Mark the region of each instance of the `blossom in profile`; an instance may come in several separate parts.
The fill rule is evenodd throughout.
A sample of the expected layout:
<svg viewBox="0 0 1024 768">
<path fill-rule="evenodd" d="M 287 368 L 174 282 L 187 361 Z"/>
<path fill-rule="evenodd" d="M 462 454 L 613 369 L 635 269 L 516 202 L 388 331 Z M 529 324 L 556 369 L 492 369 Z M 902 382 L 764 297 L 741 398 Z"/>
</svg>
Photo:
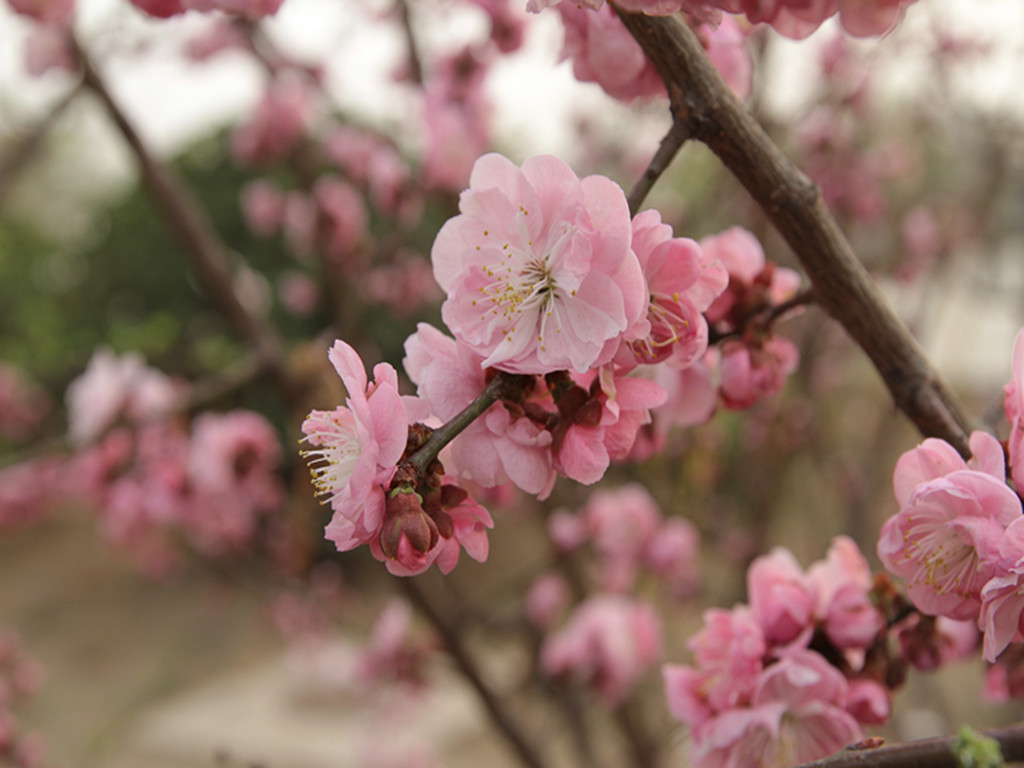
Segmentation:
<svg viewBox="0 0 1024 768">
<path fill-rule="evenodd" d="M 672 227 L 662 222 L 659 211 L 651 209 L 637 214 L 632 221 L 632 247 L 640 262 L 650 293 L 647 317 L 650 327 L 648 335 L 629 344 L 629 348 L 640 363 L 660 362 L 672 356 L 680 368 L 690 365 L 706 353 L 708 342 L 708 327 L 703 313 L 728 286 L 729 274 L 721 263 L 704 255 L 698 243 L 688 238 L 673 237 Z"/>
<path fill-rule="evenodd" d="M 1002 448 L 995 438 L 983 432 L 973 432 L 969 440 L 973 458 L 966 463 L 950 444 L 931 437 L 899 459 L 894 472 L 894 490 L 901 509 L 883 525 L 878 545 L 878 554 L 886 569 L 905 580 L 909 596 L 923 613 L 964 620 L 977 618 L 981 609 L 982 591 L 988 581 L 999 574 L 1000 542 L 1010 525 L 1022 517 L 1021 500 L 1005 483 L 1005 461 Z"/>
<path fill-rule="evenodd" d="M 362 360 L 351 346 L 338 339 L 330 351 L 329 358 L 349 392 L 346 404 L 331 411 L 312 411 L 301 426 L 309 447 L 303 453 L 309 462 L 315 488 L 324 502 L 331 505 L 334 515 L 326 530 L 327 536 L 342 552 L 371 541 L 378 535 L 384 516 L 386 490 L 406 446 L 409 421 L 405 403 L 398 392 L 397 374 L 392 366 L 382 362 L 374 368 L 375 381 L 369 383 Z"/>
<path fill-rule="evenodd" d="M 446 222 L 436 237 L 431 254 L 435 277 L 447 295 L 441 315 L 458 340 L 483 358 L 480 366 L 526 374 L 543 374 L 568 369 L 582 373 L 611 361 L 621 343 L 645 335 L 648 291 L 636 254 L 632 251 L 630 217 L 624 193 L 613 181 L 600 175 L 579 179 L 564 162 L 548 155 L 528 158 L 520 168 L 499 154 L 487 154 L 475 161 L 468 188 L 460 197 L 460 214 Z"/>
</svg>

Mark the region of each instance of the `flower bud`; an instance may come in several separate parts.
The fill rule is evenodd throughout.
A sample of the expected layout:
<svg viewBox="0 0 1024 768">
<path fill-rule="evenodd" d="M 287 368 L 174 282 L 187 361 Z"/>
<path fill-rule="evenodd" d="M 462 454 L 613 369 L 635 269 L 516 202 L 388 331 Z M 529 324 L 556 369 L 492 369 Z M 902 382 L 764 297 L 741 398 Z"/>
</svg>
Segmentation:
<svg viewBox="0 0 1024 768">
<path fill-rule="evenodd" d="M 380 534 L 380 545 L 387 558 L 396 559 L 401 539 L 404 535 L 414 550 L 421 554 L 426 553 L 436 545 L 439 537 L 437 524 L 423 511 L 422 497 L 410 488 L 399 487 L 391 491 L 387 499 L 385 511 L 385 521 Z"/>
</svg>

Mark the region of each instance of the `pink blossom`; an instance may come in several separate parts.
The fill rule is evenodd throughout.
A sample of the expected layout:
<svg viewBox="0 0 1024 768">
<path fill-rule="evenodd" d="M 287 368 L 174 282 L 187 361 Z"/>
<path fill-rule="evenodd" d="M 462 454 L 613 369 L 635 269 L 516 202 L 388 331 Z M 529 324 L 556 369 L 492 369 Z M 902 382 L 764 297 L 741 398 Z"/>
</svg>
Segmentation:
<svg viewBox="0 0 1024 768">
<path fill-rule="evenodd" d="M 612 459 L 623 459 L 630 453 L 640 427 L 651 422 L 650 409 L 665 403 L 666 394 L 655 383 L 639 377 L 619 376 L 607 366 L 597 371 L 572 376 L 577 397 L 564 397 L 557 403 L 561 418 L 554 431 L 554 466 L 559 473 L 585 484 L 592 484 L 602 478 Z"/>
<path fill-rule="evenodd" d="M 705 313 L 708 321 L 713 324 L 724 322 L 729 330 L 740 328 L 747 316 L 768 306 L 778 304 L 792 297 L 800 286 L 800 277 L 795 271 L 766 263 L 763 247 L 753 234 L 741 227 L 733 227 L 717 234 L 703 238 L 699 243 L 706 259 L 720 261 L 729 273 L 729 283 L 725 292 L 714 301 Z"/>
<path fill-rule="evenodd" d="M 375 382 L 369 384 L 361 359 L 351 346 L 338 339 L 329 353 L 329 358 L 345 385 L 348 395 L 345 408 L 340 406 L 333 411 L 312 411 L 301 426 L 311 447 L 305 451 L 317 491 L 335 512 L 326 529 L 327 538 L 333 541 L 341 552 L 376 539 L 384 517 L 385 491 L 406 446 L 409 421 L 405 403 L 398 392 L 396 371 L 389 365 L 381 362 L 374 369 Z"/>
<path fill-rule="evenodd" d="M 138 8 L 148 14 L 160 18 L 168 18 L 172 16 L 184 13 L 186 9 L 184 0 L 131 0 L 131 3 Z"/>
<path fill-rule="evenodd" d="M 232 153 L 237 162 L 248 165 L 265 163 L 285 157 L 303 136 L 311 119 L 312 97 L 306 84 L 297 78 L 281 78 L 268 87 L 251 118 L 232 132 L 230 143 Z"/>
<path fill-rule="evenodd" d="M 659 529 L 648 542 L 644 555 L 647 566 L 667 583 L 673 595 L 678 598 L 688 597 L 696 591 L 699 581 L 698 555 L 700 538 L 696 527 L 685 518 L 674 517 L 664 521 Z"/>
<path fill-rule="evenodd" d="M 21 442 L 33 438 L 50 409 L 49 399 L 45 392 L 21 370 L 12 365 L 0 363 L 0 437 L 16 442 Z"/>
<path fill-rule="evenodd" d="M 894 490 L 901 509 L 883 525 L 878 545 L 878 554 L 886 569 L 906 580 L 908 592 L 915 605 L 924 613 L 963 620 L 976 618 L 981 607 L 982 589 L 996 573 L 1000 557 L 1000 540 L 1009 525 L 1022 516 L 1021 501 L 1005 483 L 1005 472 L 1002 448 L 996 439 L 982 432 L 973 432 L 969 441 L 974 456 L 968 464 L 944 441 L 931 438 L 901 457 L 894 472 Z"/>
<path fill-rule="evenodd" d="M 256 19 L 275 14 L 284 0 L 182 0 L 186 7 L 200 11 L 218 11 L 245 16 L 252 19 Z"/>
<path fill-rule="evenodd" d="M 70 383 L 65 394 L 68 412 L 69 438 L 73 444 L 80 446 L 93 441 L 123 416 L 138 422 L 158 417 L 172 410 L 180 400 L 182 388 L 161 373 L 147 366 L 140 355 L 130 353 L 117 358 L 109 348 L 101 347 L 93 355 L 84 373 Z"/>
<path fill-rule="evenodd" d="M 499 154 L 487 154 L 476 161 L 468 188 L 460 197 L 460 215 L 444 223 L 431 250 L 435 276 L 447 295 L 441 315 L 458 340 L 485 358 L 480 365 L 518 373 L 548 373 L 571 367 L 580 373 L 610 361 L 620 342 L 634 340 L 626 331 L 642 334 L 649 296 L 637 257 L 630 247 L 630 219 L 624 193 L 612 180 L 596 175 L 579 180 L 566 164 L 550 155 L 526 159 L 521 169 Z"/>
<path fill-rule="evenodd" d="M 386 305 L 392 312 L 402 315 L 410 315 L 420 312 L 424 306 L 436 304 L 443 296 L 433 277 L 430 262 L 418 254 L 407 252 L 399 252 L 392 263 L 372 268 L 364 275 L 362 286 L 369 299 Z"/>
<path fill-rule="evenodd" d="M 785 338 L 772 336 L 749 345 L 731 340 L 723 346 L 720 367 L 721 382 L 719 389 L 723 404 L 728 408 L 738 410 L 748 408 L 760 400 L 774 396 L 780 392 L 788 378 L 798 367 L 799 353 L 794 344 Z"/>
<path fill-rule="evenodd" d="M 546 639 L 540 653 L 541 665 L 547 674 L 553 676 L 566 675 L 590 684 L 602 701 L 613 707 L 624 699 L 643 673 L 660 658 L 662 643 L 660 622 L 650 606 L 635 602 L 623 596 L 600 594 L 589 598 L 580 605 L 563 628 Z"/>
<path fill-rule="evenodd" d="M 286 197 L 277 185 L 265 179 L 259 179 L 246 185 L 241 192 L 241 207 L 248 229 L 260 237 L 270 237 L 280 229 L 285 215 Z"/>
<path fill-rule="evenodd" d="M 1016 335 L 1012 360 L 1012 378 L 1004 387 L 1004 409 L 1011 428 L 1010 436 L 1007 442 L 1011 474 L 1016 488 L 1024 491 L 1024 328 Z"/>
<path fill-rule="evenodd" d="M 205 531 L 205 538 L 210 542 L 206 549 L 219 550 L 225 545 L 237 546 L 250 542 L 254 533 L 256 516 L 270 512 L 280 507 L 284 500 L 284 490 L 276 473 L 281 457 L 280 442 L 271 424 L 256 412 L 237 410 L 225 414 L 205 413 L 197 417 L 193 425 L 187 460 L 187 471 L 193 496 L 191 513 L 194 524 Z"/>
<path fill-rule="evenodd" d="M 868 679 L 855 679 L 848 682 L 848 694 L 846 710 L 859 723 L 865 725 L 883 725 L 888 722 L 891 711 L 891 701 L 888 689 L 876 681 Z"/>
<path fill-rule="evenodd" d="M 689 756 L 695 768 L 742 766 L 753 768 L 785 768 L 826 756 L 861 738 L 862 732 L 857 722 L 846 710 L 848 694 L 847 684 L 840 672 L 814 651 L 798 650 L 789 654 L 763 672 L 749 708 L 729 709 L 700 725 L 693 733 L 693 748 Z"/>
<path fill-rule="evenodd" d="M 746 606 L 738 606 L 731 610 L 709 609 L 703 614 L 704 627 L 688 642 L 697 662 L 696 667 L 669 664 L 662 668 L 668 706 L 673 715 L 692 729 L 697 727 L 719 713 L 748 703 L 755 690 L 764 666 L 767 644 L 761 627 Z"/>
<path fill-rule="evenodd" d="M 702 42 L 712 63 L 737 98 L 742 101 L 748 97 L 752 88 L 753 74 L 753 64 L 746 41 L 746 36 L 733 17 L 727 15 L 722 17 L 721 22 L 717 27 L 702 26 L 699 31 Z"/>
<path fill-rule="evenodd" d="M 561 57 L 572 60 L 574 77 L 581 82 L 595 82 L 613 98 L 628 102 L 638 99 L 666 95 L 664 83 L 643 51 L 610 6 L 604 6 L 597 10 L 589 10 L 574 2 L 567 2 L 557 5 L 565 28 L 565 40 Z"/>
<path fill-rule="evenodd" d="M 41 458 L 22 462 L 0 468 L 0 530 L 22 527 L 33 524 L 45 516 L 58 497 L 58 481 L 62 473 L 62 462 L 57 459 Z"/>
<path fill-rule="evenodd" d="M 281 303 L 289 312 L 298 317 L 308 317 L 315 311 L 321 300 L 321 289 L 319 283 L 300 271 L 285 270 L 278 276 L 277 290 Z"/>
<path fill-rule="evenodd" d="M 443 574 L 450 573 L 457 563 L 462 549 L 474 560 L 484 563 L 489 553 L 489 543 L 486 530 L 493 527 L 493 520 L 487 511 L 446 476 L 440 488 L 425 499 L 417 494 L 388 493 L 388 508 L 381 534 L 369 542 L 373 556 L 384 563 L 390 573 L 400 576 L 413 576 L 425 571 L 435 563 Z M 410 507 L 396 511 L 394 502 L 405 496 Z M 415 540 L 419 536 L 429 537 L 429 542 Z"/>
<path fill-rule="evenodd" d="M 810 34 L 827 19 L 838 13 L 840 22 L 847 33 L 856 36 L 876 36 L 886 32 L 898 21 L 906 6 L 915 0 L 815 0 L 811 2 L 799 0 L 710 0 L 710 4 L 732 13 L 745 13 L 751 23 L 767 22 L 781 34 L 798 39 L 805 37 Z"/>
<path fill-rule="evenodd" d="M 524 607 L 527 618 L 533 626 L 541 630 L 547 630 L 551 628 L 558 617 L 569 603 L 570 595 L 569 586 L 562 577 L 553 572 L 548 572 L 536 578 L 531 585 L 524 599 Z"/>
<path fill-rule="evenodd" d="M 330 257 L 341 259 L 351 255 L 360 241 L 366 236 L 368 227 L 368 216 L 363 198 L 356 189 L 340 178 L 327 175 L 317 180 L 313 190 L 313 197 L 320 213 L 324 251 Z"/>
<path fill-rule="evenodd" d="M 814 601 L 814 616 L 822 623 L 825 634 L 836 647 L 842 649 L 870 647 L 885 624 L 883 618 L 871 601 L 869 593 L 872 583 L 870 568 L 854 542 L 844 535 L 834 538 L 825 559 L 814 564 L 808 569 L 807 579 Z"/>
<path fill-rule="evenodd" d="M 777 547 L 769 554 L 755 559 L 747 572 L 747 587 L 752 614 L 761 626 L 769 643 L 773 645 L 784 645 L 792 642 L 808 630 L 811 625 L 814 607 L 814 599 L 808 579 L 792 554 L 784 548 Z"/>
<path fill-rule="evenodd" d="M 599 576 L 603 590 L 613 592 L 626 592 L 632 588 L 641 559 L 662 521 L 661 511 L 645 487 L 635 482 L 613 490 L 600 490 L 591 495 L 581 513 L 586 521 L 593 548 L 600 561 Z"/>
<path fill-rule="evenodd" d="M 650 295 L 647 318 L 650 328 L 648 335 L 628 344 L 638 362 L 655 363 L 672 356 L 681 368 L 699 359 L 707 349 L 708 329 L 703 313 L 725 289 L 729 280 L 725 267 L 719 262 L 704 256 L 698 244 L 689 238 L 673 238 L 671 227 L 662 223 L 659 212 L 653 209 L 639 213 L 632 221 L 632 248 L 636 254 L 647 282 Z"/>
<path fill-rule="evenodd" d="M 958 621 L 941 616 L 935 617 L 915 613 L 895 627 L 897 639 L 899 643 L 902 656 L 914 668 L 926 671 L 935 670 L 948 663 L 969 658 L 976 652 L 980 635 L 975 621 Z"/>
<path fill-rule="evenodd" d="M 589 533 L 586 522 L 581 516 L 564 509 L 557 509 L 548 517 L 547 524 L 548 535 L 559 552 L 569 552 L 581 546 L 588 539 Z"/>
<path fill-rule="evenodd" d="M 186 44 L 186 52 L 188 57 L 194 61 L 202 62 L 208 60 L 222 52 L 234 49 L 245 50 L 249 49 L 250 44 L 244 33 L 228 17 L 219 17 L 211 20 L 210 24 L 188 40 Z"/>
<path fill-rule="evenodd" d="M 1024 517 L 1018 517 L 1007 528 L 998 545 L 999 564 L 997 572 L 983 587 L 981 593 L 982 604 L 978 624 L 984 633 L 983 655 L 986 661 L 993 662 L 1009 643 L 1024 640 L 1024 581 L 1021 577 L 1024 573 Z"/>
<path fill-rule="evenodd" d="M 69 27 L 74 13 L 75 0 L 8 0 L 8 4 L 14 12 L 31 18 L 43 25 L 62 27 Z"/>
<path fill-rule="evenodd" d="M 460 475 L 490 488 L 510 481 L 529 493 L 545 498 L 553 487 L 555 475 L 551 454 L 551 434 L 523 414 L 502 403 L 495 403 L 450 444 L 449 453 Z M 480 395 L 487 383 L 479 355 L 427 324 L 420 324 L 416 333 L 406 341 L 404 367 L 418 389 L 419 396 L 429 405 L 433 414 L 443 421 L 449 421 Z"/>
</svg>

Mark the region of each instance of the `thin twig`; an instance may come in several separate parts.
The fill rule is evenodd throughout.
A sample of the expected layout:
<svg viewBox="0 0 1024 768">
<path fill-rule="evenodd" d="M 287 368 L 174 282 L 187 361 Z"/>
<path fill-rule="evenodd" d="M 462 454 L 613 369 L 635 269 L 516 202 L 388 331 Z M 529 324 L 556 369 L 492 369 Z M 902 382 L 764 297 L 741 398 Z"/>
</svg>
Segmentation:
<svg viewBox="0 0 1024 768">
<path fill-rule="evenodd" d="M 411 456 L 405 463 L 414 468 L 421 477 L 425 474 L 427 466 L 435 459 L 442 449 L 500 398 L 508 385 L 508 375 L 500 372 L 486 386 L 479 396 L 458 414 L 442 426 L 435 429 L 428 441 Z"/>
<path fill-rule="evenodd" d="M 688 133 L 708 146 L 745 187 L 793 249 L 811 280 L 818 303 L 839 321 L 873 362 L 899 407 L 925 435 L 939 437 L 951 443 L 964 457 L 970 454 L 967 437 L 971 427 L 962 405 L 925 357 L 919 345 L 883 297 L 824 204 L 819 189 L 780 150 L 734 96 L 710 62 L 693 32 L 677 19 L 619 12 L 620 18 L 648 56 L 667 85 L 674 121 L 684 123 Z"/>
<path fill-rule="evenodd" d="M 59 119 L 81 91 L 82 82 L 79 82 L 65 93 L 43 118 L 38 121 L 30 130 L 16 140 L 13 145 L 0 160 L 0 204 L 10 190 L 15 180 L 42 147 L 47 136 Z"/>
<path fill-rule="evenodd" d="M 409 80 L 417 86 L 422 86 L 424 81 L 423 66 L 414 30 L 408 0 L 396 0 L 396 6 L 399 18 L 404 34 L 408 51 Z"/>
<path fill-rule="evenodd" d="M 631 216 L 635 216 L 650 190 L 665 171 L 690 136 L 686 125 L 680 121 L 673 121 L 672 125 L 660 144 L 658 149 L 643 174 L 629 193 L 628 202 Z"/>
<path fill-rule="evenodd" d="M 284 343 L 273 326 L 263 318 L 251 312 L 243 305 L 234 288 L 233 275 L 228 249 L 216 233 L 205 212 L 185 185 L 168 167 L 154 158 L 111 94 L 102 78 L 82 49 L 72 41 L 83 70 L 83 84 L 98 96 L 131 149 L 139 165 L 143 183 L 159 213 L 172 233 L 178 240 L 210 299 L 236 332 L 252 346 L 257 357 L 264 361 L 273 380 L 289 402 L 293 402 L 299 390 L 299 384 L 290 376 L 285 363 Z"/>
<path fill-rule="evenodd" d="M 917 768 L 922 765 L 931 768 L 962 768 L 962 764 L 953 753 L 952 746 L 958 737 L 941 737 L 876 748 L 861 749 L 849 748 L 824 759 L 804 764 L 798 768 Z M 1024 725 L 1018 725 L 982 732 L 999 743 L 1003 756 L 1007 763 L 1024 760 Z"/>
<path fill-rule="evenodd" d="M 508 711 L 497 695 L 483 679 L 457 628 L 440 614 L 414 578 L 401 578 L 400 584 L 412 602 L 433 625 L 464 676 L 476 691 L 493 722 L 525 765 L 531 768 L 547 768 L 547 763 L 522 731 L 519 724 Z"/>
</svg>

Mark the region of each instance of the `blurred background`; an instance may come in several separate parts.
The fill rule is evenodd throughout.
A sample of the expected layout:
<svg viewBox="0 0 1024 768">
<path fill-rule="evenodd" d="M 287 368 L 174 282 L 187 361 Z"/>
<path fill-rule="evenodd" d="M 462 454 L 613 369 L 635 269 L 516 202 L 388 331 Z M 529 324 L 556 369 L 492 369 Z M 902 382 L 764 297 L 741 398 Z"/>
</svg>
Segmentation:
<svg viewBox="0 0 1024 768">
<path fill-rule="evenodd" d="M 172 768 L 191 766 L 517 765 L 453 665 L 431 654 L 438 641 L 399 597 L 402 591 L 365 552 L 334 558 L 296 443 L 304 413 L 343 402 L 324 354 L 335 337 L 346 338 L 369 361 L 401 362 L 403 341 L 421 321 L 439 324 L 440 291 L 432 283 L 428 254 L 438 227 L 453 214 L 475 156 L 496 149 L 518 162 L 536 153 L 556 153 L 582 175 L 604 173 L 630 189 L 670 123 L 664 98 L 618 103 L 562 59 L 563 27 L 554 11 L 532 16 L 515 0 L 496 15 L 484 3 L 290 0 L 264 19 L 194 11 L 160 20 L 121 0 L 77 0 L 72 33 L 151 159 L 174 169 L 220 239 L 241 305 L 280 334 L 289 368 L 323 384 L 286 398 L 219 307 L 172 233 L 167 212 L 140 183 L 139 160 L 98 95 L 32 20 L 0 3 L 0 623 L 31 659 L 32 696 L 18 711 L 18 723 L 45 743 L 45 765 Z M 780 145 L 818 184 L 858 253 L 974 416 L 1006 437 L 1001 404 L 1015 335 L 1024 322 L 1024 107 L 1018 93 L 1024 70 L 1024 7 L 1013 0 L 919 0 L 895 30 L 878 39 L 855 41 L 829 22 L 805 41 L 786 40 L 765 27 L 742 29 L 754 76 L 747 103 Z M 890 475 L 898 455 L 920 442 L 861 353 L 821 311 L 812 307 L 777 327 L 800 348 L 801 365 L 780 394 L 739 413 L 721 408 L 708 423 L 667 432 L 661 454 L 613 467 L 602 486 L 642 481 L 666 516 L 690 519 L 700 534 L 699 582 L 680 597 L 650 582 L 637 589 L 660 609 L 666 632 L 666 659 L 682 660 L 703 608 L 745 600 L 743 569 L 752 558 L 781 543 L 806 567 L 841 533 L 852 536 L 875 567 L 876 532 L 895 508 Z M 282 446 L 275 470 L 282 498 L 241 547 L 213 548 L 177 529 L 160 529 L 159 567 L 153 567 L 156 544 L 123 534 L 90 495 L 87 466 L 70 460 L 67 390 L 102 347 L 119 356 L 137 353 L 153 368 L 201 393 L 188 410 L 253 410 L 265 418 Z M 581 508 L 593 490 L 563 479 L 546 503 L 512 493 L 488 499 L 496 522 L 488 563 L 463 562 L 445 582 L 435 572 L 420 578 L 467 630 L 496 686 L 554 749 L 571 749 L 563 728 L 547 720 L 523 681 L 537 673 L 518 628 L 526 589 L 559 558 L 545 531 L 551 510 Z M 738 224 L 760 237 L 768 259 L 795 269 L 794 258 L 743 190 L 704 147 L 687 146 L 647 200 L 679 234 L 698 239 Z M 980 703 L 981 661 L 913 677 L 897 701 L 890 739 L 950 733 L 963 721 L 981 727 L 1020 719 L 1016 704 Z M 639 720 L 671 750 L 682 742 L 663 707 L 657 670 L 651 670 L 635 693 Z M 390 630 L 414 674 L 373 687 L 357 671 Z M 26 481 L 15 469 L 49 456 L 62 458 Z M 523 35 L 503 51 L 499 21 Z M 630 746 L 608 737 L 607 755 L 627 754 Z M 459 108 L 431 112 L 438 93 Z"/>
</svg>

